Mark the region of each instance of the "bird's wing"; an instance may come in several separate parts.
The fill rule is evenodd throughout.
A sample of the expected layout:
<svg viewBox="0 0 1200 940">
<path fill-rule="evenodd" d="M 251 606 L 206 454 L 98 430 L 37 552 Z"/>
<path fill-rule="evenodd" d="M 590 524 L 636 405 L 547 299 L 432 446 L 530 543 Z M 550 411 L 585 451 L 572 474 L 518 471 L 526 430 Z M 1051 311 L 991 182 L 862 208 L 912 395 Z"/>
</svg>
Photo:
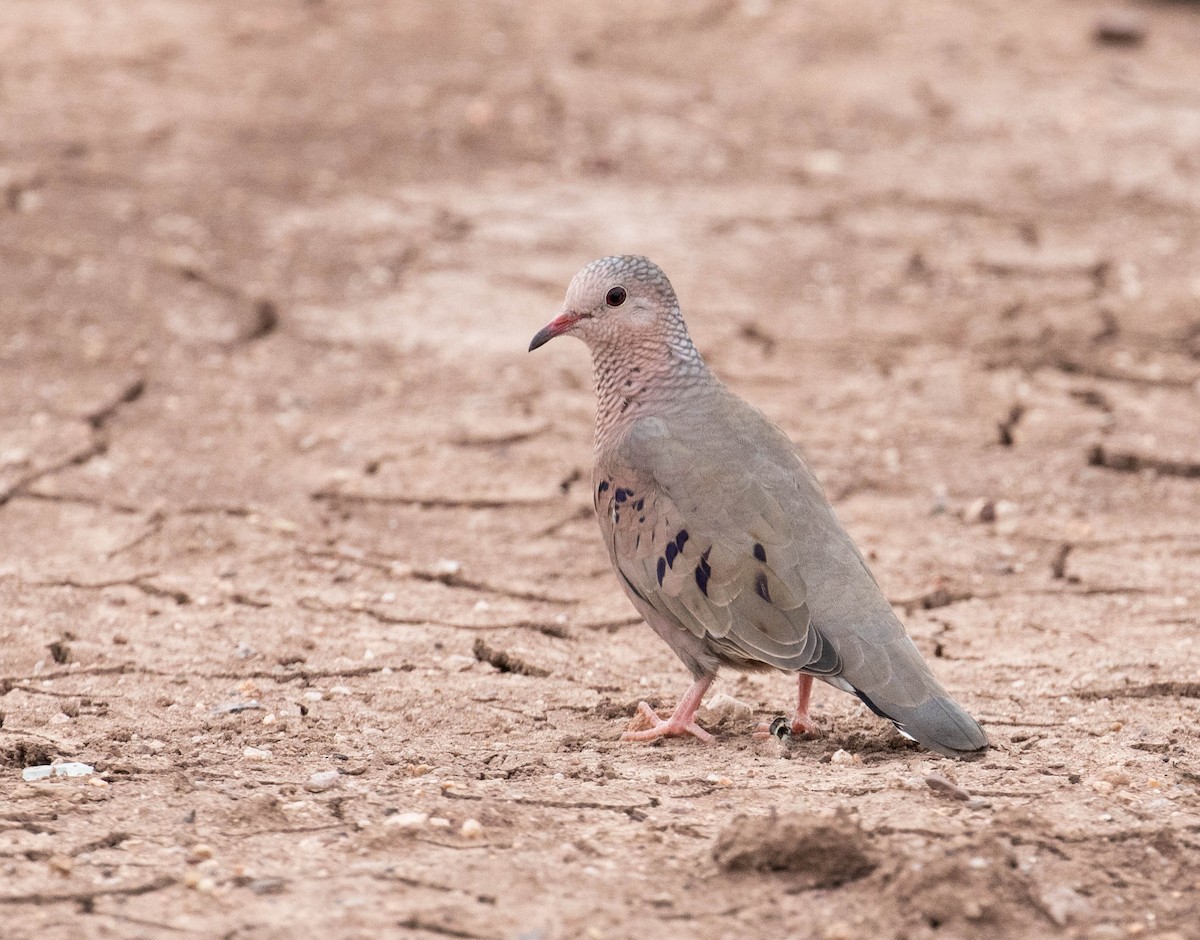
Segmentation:
<svg viewBox="0 0 1200 940">
<path fill-rule="evenodd" d="M 728 660 L 827 675 L 839 674 L 841 666 L 837 652 L 811 621 L 808 591 L 800 570 L 801 552 L 796 528 L 767 481 L 728 460 L 697 460 L 697 453 L 712 453 L 700 441 L 686 447 L 661 419 L 647 418 L 634 423 L 617 448 L 598 463 L 594 489 L 597 513 L 615 569 L 633 594 L 687 631 L 705 639 L 717 654 Z"/>
</svg>

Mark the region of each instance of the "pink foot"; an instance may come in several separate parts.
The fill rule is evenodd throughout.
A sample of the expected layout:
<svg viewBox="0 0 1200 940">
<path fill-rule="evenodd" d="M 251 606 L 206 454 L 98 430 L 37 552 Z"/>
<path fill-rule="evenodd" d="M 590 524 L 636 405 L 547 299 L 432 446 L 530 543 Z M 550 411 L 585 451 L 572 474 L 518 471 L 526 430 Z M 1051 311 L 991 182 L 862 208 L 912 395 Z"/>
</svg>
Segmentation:
<svg viewBox="0 0 1200 940">
<path fill-rule="evenodd" d="M 692 735 L 704 742 L 711 742 L 716 739 L 695 722 L 695 713 L 705 693 L 715 677 L 711 676 L 701 676 L 693 685 L 680 701 L 671 717 L 666 720 L 661 719 L 647 702 L 640 702 L 638 708 L 639 716 L 651 726 L 647 729 L 629 730 L 622 734 L 622 740 L 633 741 L 651 741 L 662 737 Z"/>
<path fill-rule="evenodd" d="M 806 712 L 803 713 L 797 712 L 791 723 L 791 732 L 792 736 L 803 735 L 816 736 L 820 735 L 822 729 L 818 723 Z"/>
<path fill-rule="evenodd" d="M 788 726 L 788 734 L 793 737 L 806 736 L 818 736 L 821 732 L 820 725 L 809 715 L 809 704 L 813 680 L 811 676 L 800 674 L 798 678 L 798 691 L 797 708 L 794 717 Z M 769 723 L 761 722 L 753 736 L 760 739 L 780 734 L 779 723 L 784 720 L 781 718 Z"/>
<path fill-rule="evenodd" d="M 661 719 L 649 704 L 643 701 L 638 706 L 639 713 L 650 725 L 649 729 L 625 731 L 620 738 L 626 741 L 649 741 L 664 737 L 691 735 L 706 743 L 714 742 L 715 737 L 699 726 L 694 719 L 686 722 L 678 717 L 677 713 L 669 719 Z"/>
</svg>

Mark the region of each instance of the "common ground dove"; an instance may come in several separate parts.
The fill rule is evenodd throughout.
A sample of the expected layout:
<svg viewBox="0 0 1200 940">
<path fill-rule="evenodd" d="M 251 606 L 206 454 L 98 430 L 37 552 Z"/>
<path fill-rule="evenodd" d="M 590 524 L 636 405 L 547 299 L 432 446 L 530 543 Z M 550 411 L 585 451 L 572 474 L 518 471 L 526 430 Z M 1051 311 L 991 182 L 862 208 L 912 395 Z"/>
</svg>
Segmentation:
<svg viewBox="0 0 1200 940">
<path fill-rule="evenodd" d="M 858 696 L 876 714 L 891 720 L 904 735 L 943 755 L 968 758 L 988 748 L 981 726 L 939 685 L 884 596 L 856 546 L 840 524 L 818 480 L 789 439 L 759 411 L 732 393 L 708 368 L 689 337 L 673 287 L 658 266 L 639 256 L 612 256 L 588 264 L 571 281 L 561 313 L 531 340 L 531 352 L 559 334 L 579 336 L 591 349 L 598 400 L 592 494 L 599 524 L 617 576 L 637 610 L 686 665 L 696 680 L 669 718 L 661 719 L 645 701 L 638 707 L 651 727 L 623 735 L 631 741 L 686 734 L 712 739 L 695 721 L 695 712 L 722 665 L 741 670 L 779 669 L 800 675 L 795 731 L 812 729 L 807 704 L 813 677 Z"/>
</svg>

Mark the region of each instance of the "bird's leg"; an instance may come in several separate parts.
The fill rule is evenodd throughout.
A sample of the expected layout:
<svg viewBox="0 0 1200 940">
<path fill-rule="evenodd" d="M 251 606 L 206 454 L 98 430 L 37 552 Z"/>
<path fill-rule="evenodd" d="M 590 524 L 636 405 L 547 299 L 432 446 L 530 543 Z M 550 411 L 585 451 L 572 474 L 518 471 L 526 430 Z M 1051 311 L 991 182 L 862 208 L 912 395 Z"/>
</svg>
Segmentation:
<svg viewBox="0 0 1200 940">
<path fill-rule="evenodd" d="M 820 730 L 819 726 L 809 715 L 809 705 L 813 681 L 813 676 L 801 673 L 798 677 L 798 690 L 797 709 L 791 725 L 791 731 L 792 735 L 805 734 L 817 734 Z"/>
<path fill-rule="evenodd" d="M 812 676 L 801 673 L 798 676 L 798 687 L 797 708 L 793 719 L 785 732 L 773 731 L 781 726 L 777 723 L 784 721 L 781 717 L 772 722 L 760 722 L 754 734 L 754 738 L 765 739 L 778 733 L 781 737 L 786 736 L 816 735 L 820 733 L 820 727 L 809 713 L 809 706 L 813 681 Z"/>
<path fill-rule="evenodd" d="M 648 741 L 669 736 L 680 736 L 690 734 L 707 743 L 714 740 L 713 736 L 698 725 L 695 720 L 695 713 L 715 676 L 704 676 L 697 679 L 693 685 L 679 702 L 670 718 L 665 720 L 659 717 L 650 705 L 643 701 L 639 703 L 638 711 L 651 724 L 649 729 L 634 731 L 627 731 L 622 734 L 622 740 L 635 741 Z"/>
</svg>

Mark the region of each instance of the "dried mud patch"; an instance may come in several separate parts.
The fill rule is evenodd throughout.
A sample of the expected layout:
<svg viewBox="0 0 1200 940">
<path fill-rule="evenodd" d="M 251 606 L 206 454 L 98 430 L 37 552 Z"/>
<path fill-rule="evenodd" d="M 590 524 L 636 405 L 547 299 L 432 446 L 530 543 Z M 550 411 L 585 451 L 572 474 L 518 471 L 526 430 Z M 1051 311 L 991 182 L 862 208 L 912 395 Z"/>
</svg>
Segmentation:
<svg viewBox="0 0 1200 940">
<path fill-rule="evenodd" d="M 756 872 L 786 874 L 787 889 L 796 891 L 836 887 L 866 877 L 879 865 L 870 847 L 869 838 L 858 822 L 846 810 L 829 814 L 807 816 L 795 813 L 763 816 L 737 816 L 721 833 L 713 850 L 714 860 L 723 871 L 734 873 Z"/>
</svg>

